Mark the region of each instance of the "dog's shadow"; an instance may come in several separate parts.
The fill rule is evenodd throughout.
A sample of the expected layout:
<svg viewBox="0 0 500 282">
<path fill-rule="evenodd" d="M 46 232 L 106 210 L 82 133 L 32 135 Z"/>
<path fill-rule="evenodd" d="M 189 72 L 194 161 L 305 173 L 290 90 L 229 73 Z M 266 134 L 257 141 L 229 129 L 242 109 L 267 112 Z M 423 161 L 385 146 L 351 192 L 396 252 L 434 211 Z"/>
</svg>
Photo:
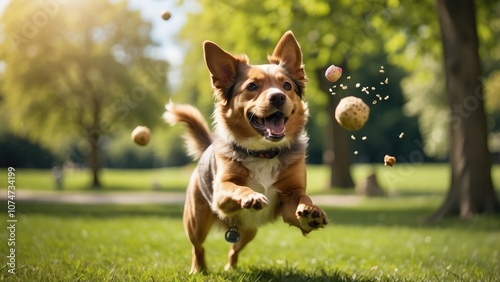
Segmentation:
<svg viewBox="0 0 500 282">
<path fill-rule="evenodd" d="M 376 281 L 366 277 L 359 277 L 353 278 L 352 275 L 342 271 L 333 269 L 328 270 L 319 268 L 308 272 L 291 267 L 277 269 L 273 268 L 265 268 L 251 267 L 247 269 L 239 269 L 227 272 L 217 273 L 232 281 L 253 281 L 257 282 L 274 281 L 292 282 L 315 281 L 327 281 L 331 282 L 342 281 Z"/>
</svg>

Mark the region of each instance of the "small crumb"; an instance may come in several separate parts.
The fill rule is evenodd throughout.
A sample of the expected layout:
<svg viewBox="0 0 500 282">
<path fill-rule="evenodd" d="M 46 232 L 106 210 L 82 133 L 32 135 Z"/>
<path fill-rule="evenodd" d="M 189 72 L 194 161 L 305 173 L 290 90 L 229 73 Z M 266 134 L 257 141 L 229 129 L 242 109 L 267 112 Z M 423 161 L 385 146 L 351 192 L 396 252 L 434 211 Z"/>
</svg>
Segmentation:
<svg viewBox="0 0 500 282">
<path fill-rule="evenodd" d="M 384 73 L 386 72 L 382 69 L 380 69 L 379 71 L 380 73 Z"/>
<path fill-rule="evenodd" d="M 375 90 L 376 88 L 375 87 L 371 87 L 371 90 Z"/>
<path fill-rule="evenodd" d="M 351 76 L 347 76 L 346 80 L 347 79 L 351 79 Z"/>
<path fill-rule="evenodd" d="M 384 100 L 388 100 L 389 99 L 389 95 L 388 95 L 384 97 Z"/>
<path fill-rule="evenodd" d="M 343 86 L 342 88 L 343 90 L 347 90 L 349 88 L 347 86 Z"/>
<path fill-rule="evenodd" d="M 356 83 L 355 87 L 358 88 L 360 87 L 360 83 Z"/>
<path fill-rule="evenodd" d="M 338 86 L 335 85 L 331 88 L 336 88 Z"/>
<path fill-rule="evenodd" d="M 353 135 L 351 135 L 351 138 L 352 140 L 356 140 L 356 137 Z"/>
<path fill-rule="evenodd" d="M 377 101 L 376 100 L 373 100 L 372 104 L 375 104 L 373 105 L 377 104 Z"/>
<path fill-rule="evenodd" d="M 383 65 L 379 68 L 384 69 L 384 66 Z"/>
<path fill-rule="evenodd" d="M 342 88 L 345 86 L 342 84 L 338 85 Z"/>
<path fill-rule="evenodd" d="M 331 95 L 336 95 L 336 92 L 332 92 Z"/>
<path fill-rule="evenodd" d="M 401 132 L 399 135 L 399 137 L 400 139 L 404 137 L 404 132 Z"/>
<path fill-rule="evenodd" d="M 386 84 L 388 84 L 389 81 L 387 77 L 384 82 Z"/>
<path fill-rule="evenodd" d="M 396 158 L 392 156 L 388 155 L 385 155 L 384 158 L 384 165 L 387 166 L 391 166 L 391 167 L 395 165 L 396 161 Z"/>
<path fill-rule="evenodd" d="M 354 155 L 357 155 L 358 153 L 358 151 L 354 151 Z"/>
<path fill-rule="evenodd" d="M 363 136 L 362 139 L 363 140 L 367 140 L 367 136 Z"/>
<path fill-rule="evenodd" d="M 380 82 L 380 85 L 384 85 L 385 83 L 384 82 Z"/>
<path fill-rule="evenodd" d="M 329 88 L 329 92 L 333 92 L 333 89 L 331 88 Z"/>
</svg>

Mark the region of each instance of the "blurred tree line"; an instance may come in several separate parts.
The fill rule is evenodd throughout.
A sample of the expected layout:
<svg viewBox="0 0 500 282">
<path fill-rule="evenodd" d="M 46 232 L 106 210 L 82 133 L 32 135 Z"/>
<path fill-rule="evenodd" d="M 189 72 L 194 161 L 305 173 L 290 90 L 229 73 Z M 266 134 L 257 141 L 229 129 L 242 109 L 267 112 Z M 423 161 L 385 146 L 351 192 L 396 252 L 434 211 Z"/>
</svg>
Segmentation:
<svg viewBox="0 0 500 282">
<path fill-rule="evenodd" d="M 265 59 L 285 30 L 291 29 L 301 45 L 309 81 L 306 97 L 312 111 L 308 127 L 310 138 L 309 163 L 331 163 L 332 173 L 340 171 L 338 186 L 353 186 L 348 172 L 350 162 L 381 163 L 385 154 L 395 155 L 402 162 L 443 161 L 448 158 L 446 97 L 442 77 L 442 58 L 438 20 L 433 1 L 429 0 L 413 3 L 394 0 L 351 1 L 299 0 L 256 1 L 246 0 L 216 1 L 211 0 L 179 1 L 179 5 L 191 6 L 191 11 L 179 37 L 179 44 L 185 47 L 186 55 L 180 87 L 170 94 L 164 74 L 168 71 L 168 65 L 147 55 L 147 47 L 154 44 L 150 37 L 151 25 L 142 19 L 137 11 L 130 10 L 125 1 L 10 1 L 0 20 L 0 120 L 3 125 L 0 129 L 0 166 L 48 167 L 68 160 L 93 167 L 95 175 L 101 166 L 140 168 L 183 165 L 189 162 L 182 148 L 181 127 L 168 128 L 161 120 L 163 106 L 170 97 L 176 102 L 196 104 L 209 120 L 213 107 L 213 100 L 208 73 L 204 64 L 201 45 L 204 40 L 212 40 L 228 51 L 248 54 L 252 64 L 265 63 Z M 500 52 L 497 45 L 500 31 L 499 2 L 495 1 L 477 1 L 477 25 L 483 74 L 479 79 L 484 80 L 491 152 L 500 152 L 500 74 L 498 67 Z M 364 99 L 371 109 L 370 119 L 362 130 L 348 133 L 334 122 L 333 111 L 338 99 L 352 94 Z M 138 147 L 130 141 L 130 131 L 139 123 L 151 127 L 153 134 L 152 143 L 145 147 Z M 327 82 L 322 74 L 331 63 L 344 68 L 344 75 L 335 85 Z M 369 96 L 360 90 L 369 86 Z M 347 86 L 346 90 L 341 89 L 340 84 Z M 384 73 L 379 72 L 384 65 Z"/>
</svg>

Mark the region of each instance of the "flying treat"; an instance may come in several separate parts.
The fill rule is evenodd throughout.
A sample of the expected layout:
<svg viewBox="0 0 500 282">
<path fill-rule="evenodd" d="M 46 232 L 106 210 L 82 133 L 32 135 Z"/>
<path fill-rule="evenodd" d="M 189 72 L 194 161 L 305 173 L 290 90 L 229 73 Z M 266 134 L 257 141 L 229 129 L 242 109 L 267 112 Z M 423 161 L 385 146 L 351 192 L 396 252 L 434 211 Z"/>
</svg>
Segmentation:
<svg viewBox="0 0 500 282">
<path fill-rule="evenodd" d="M 335 82 L 340 78 L 342 74 L 342 70 L 341 68 L 334 65 L 332 65 L 326 70 L 325 75 L 326 79 L 330 81 L 331 82 Z"/>
<path fill-rule="evenodd" d="M 171 13 L 167 10 L 163 10 L 161 15 L 163 20 L 167 21 L 168 20 L 171 18 Z"/>
<path fill-rule="evenodd" d="M 391 167 L 395 165 L 396 161 L 396 158 L 392 156 L 386 155 L 384 157 L 384 165 L 387 166 L 391 166 Z"/>
<path fill-rule="evenodd" d="M 335 118 L 340 125 L 344 128 L 352 131 L 359 130 L 365 124 L 368 119 L 370 110 L 368 106 L 359 98 L 352 96 L 347 96 L 340 101 L 335 111 Z"/>
<path fill-rule="evenodd" d="M 145 126 L 138 126 L 132 131 L 131 135 L 131 139 L 137 144 L 143 146 L 147 145 L 149 141 L 151 136 L 151 132 L 149 128 Z"/>
</svg>

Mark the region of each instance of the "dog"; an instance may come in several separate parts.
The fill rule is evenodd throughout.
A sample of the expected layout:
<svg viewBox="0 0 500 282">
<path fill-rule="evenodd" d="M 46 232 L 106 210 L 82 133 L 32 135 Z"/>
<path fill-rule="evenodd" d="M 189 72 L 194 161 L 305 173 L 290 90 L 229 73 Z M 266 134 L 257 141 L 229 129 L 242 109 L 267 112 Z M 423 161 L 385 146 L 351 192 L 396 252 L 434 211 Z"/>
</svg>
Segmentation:
<svg viewBox="0 0 500 282">
<path fill-rule="evenodd" d="M 327 214 L 312 202 L 306 194 L 306 153 L 308 138 L 305 128 L 309 112 L 307 104 L 303 100 L 307 79 L 302 60 L 302 51 L 292 32 L 288 31 L 280 39 L 272 54 L 268 56 L 269 64 L 250 65 L 247 55 L 232 55 L 209 40 L 203 43 L 205 61 L 211 77 L 212 89 L 216 100 L 214 114 L 214 129 L 212 133 L 201 113 L 193 106 L 168 102 L 163 118 L 170 124 L 183 123 L 187 126 L 186 141 L 188 152 L 198 164 L 191 177 L 187 190 L 183 217 L 184 227 L 192 245 L 192 263 L 190 273 L 207 272 L 203 244 L 213 223 L 218 222 L 227 229 L 226 239 L 233 244 L 229 252 L 225 271 L 236 267 L 240 251 L 255 237 L 258 227 L 282 217 L 285 222 L 298 228 L 304 236 L 313 230 L 324 227 L 328 222 Z"/>
</svg>

